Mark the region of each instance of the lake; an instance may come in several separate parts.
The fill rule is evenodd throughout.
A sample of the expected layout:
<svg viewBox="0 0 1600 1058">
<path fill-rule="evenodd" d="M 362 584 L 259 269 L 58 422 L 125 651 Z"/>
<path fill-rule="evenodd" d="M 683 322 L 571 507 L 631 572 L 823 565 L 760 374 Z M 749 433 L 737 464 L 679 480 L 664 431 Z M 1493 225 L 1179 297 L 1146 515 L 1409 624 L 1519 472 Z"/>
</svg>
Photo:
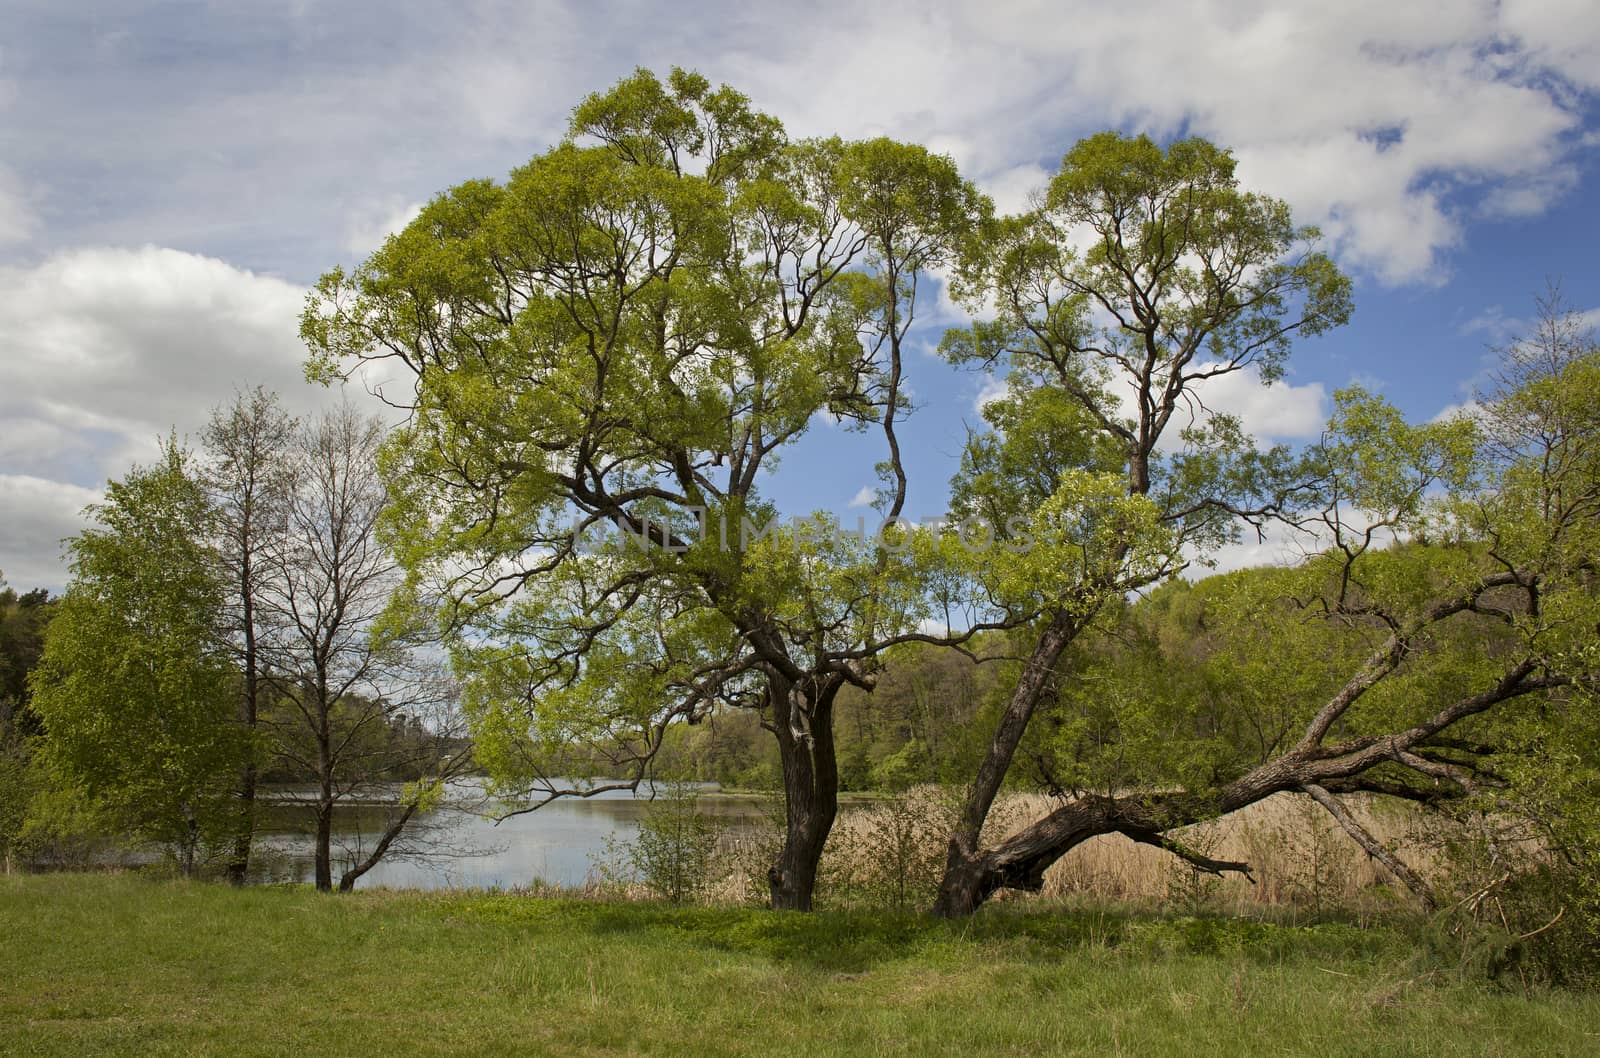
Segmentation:
<svg viewBox="0 0 1600 1058">
<path fill-rule="evenodd" d="M 563 886 L 579 886 L 591 877 L 597 859 L 605 854 L 609 841 L 626 841 L 637 833 L 640 819 L 650 804 L 649 792 L 612 791 L 585 798 L 561 798 L 535 811 L 494 823 L 475 783 L 454 783 L 444 805 L 433 811 L 417 815 L 407 829 L 413 836 L 402 855 L 390 854 L 357 882 L 357 888 L 512 888 L 538 880 Z M 266 791 L 250 876 L 256 882 L 312 882 L 315 876 L 309 808 L 297 801 L 314 795 L 311 787 L 278 787 Z M 370 800 L 336 809 L 333 838 L 335 883 L 354 850 L 371 848 L 381 832 L 384 810 Z M 724 819 L 732 830 L 752 827 L 766 817 L 765 803 L 759 796 L 727 794 L 713 786 L 701 788 L 697 810 Z M 398 795 L 399 786 L 373 791 L 377 797 Z"/>
</svg>

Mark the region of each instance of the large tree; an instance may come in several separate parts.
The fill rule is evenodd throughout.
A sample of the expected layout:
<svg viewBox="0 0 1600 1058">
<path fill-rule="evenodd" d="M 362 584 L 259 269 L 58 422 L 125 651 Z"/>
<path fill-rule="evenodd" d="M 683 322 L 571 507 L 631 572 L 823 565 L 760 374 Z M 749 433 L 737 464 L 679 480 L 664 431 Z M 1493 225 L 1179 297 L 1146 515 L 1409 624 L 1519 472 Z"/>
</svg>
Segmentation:
<svg viewBox="0 0 1600 1058">
<path fill-rule="evenodd" d="M 780 749 L 787 809 L 786 843 L 769 876 L 774 907 L 809 908 L 819 857 L 838 808 L 833 705 L 843 686 L 871 687 L 880 652 L 917 635 L 926 600 L 915 550 L 826 533 L 762 533 L 776 512 L 762 496 L 763 476 L 820 415 L 880 432 L 884 445 L 882 514 L 900 516 L 908 490 L 896 429 L 908 409 L 904 348 L 925 273 L 947 259 L 987 206 L 946 157 L 892 141 L 793 140 L 738 93 L 678 70 L 665 83 L 643 71 L 577 107 L 568 139 L 514 172 L 506 184 L 475 180 L 448 191 L 356 271 L 324 276 L 303 321 L 315 373 L 342 374 L 358 361 L 385 358 L 411 375 L 410 418 L 388 448 L 385 469 L 395 503 L 391 526 L 401 558 L 415 578 L 442 593 L 485 762 L 526 804 L 608 788 L 555 781 L 582 761 L 601 761 L 629 787 L 642 780 L 670 722 L 701 719 L 719 705 L 757 710 Z M 576 740 L 590 745 L 585 755 L 558 752 Z"/>
<path fill-rule="evenodd" d="M 1350 311 L 1349 283 L 1317 246 L 1317 230 L 1295 224 L 1286 203 L 1239 188 L 1229 153 L 1201 139 L 1180 140 L 1163 149 L 1148 139 L 1104 132 L 1072 147 L 1034 210 L 989 224 L 963 260 L 961 293 L 995 315 L 949 335 L 943 345 L 951 360 L 1004 372 L 1009 391 L 984 409 L 991 431 L 972 438 L 956 486 L 956 511 L 987 519 L 1009 546 L 983 572 L 1001 597 L 1038 614 L 1014 688 L 1000 713 L 952 839 L 938 910 L 950 915 L 968 912 L 995 886 L 1016 880 L 979 848 L 980 833 L 1038 706 L 1045 699 L 1063 653 L 1109 603 L 1165 578 L 1235 535 L 1241 524 L 1285 507 L 1299 479 L 1286 451 L 1258 449 L 1233 417 L 1214 413 L 1205 403 L 1212 380 L 1238 374 L 1263 385 L 1280 378 L 1294 339 L 1343 323 Z"/>
<path fill-rule="evenodd" d="M 1501 384 L 1481 397 L 1476 416 L 1412 426 L 1384 401 L 1357 389 L 1341 392 L 1327 434 L 1306 458 L 1307 488 L 1281 517 L 1300 534 L 1308 555 L 1291 568 L 1242 574 L 1188 592 L 1165 589 L 1160 606 L 1182 605 L 1181 636 L 1166 640 L 1142 618 L 1120 621 L 1124 642 L 1109 661 L 1081 653 L 1052 668 L 1038 702 L 1049 722 L 1033 757 L 1040 778 L 1064 796 L 1058 809 L 991 846 L 953 857 L 939 910 L 965 913 L 998 887 L 1037 888 L 1050 865 L 1091 836 L 1115 833 L 1166 848 L 1208 871 L 1249 871 L 1249 864 L 1214 861 L 1185 846 L 1173 832 L 1281 792 L 1309 795 L 1426 903 L 1433 899 L 1425 880 L 1362 828 L 1342 800 L 1353 793 L 1431 803 L 1458 800 L 1519 775 L 1523 800 L 1556 778 L 1540 754 L 1593 742 L 1594 630 L 1600 611 L 1593 574 L 1600 552 L 1595 516 L 1600 497 L 1600 460 L 1591 439 L 1600 420 L 1594 385 L 1597 352 L 1589 341 L 1544 341 L 1514 346 Z M 1594 790 L 1593 771 L 1562 769 L 1565 788 Z"/>
<path fill-rule="evenodd" d="M 234 783 L 243 753 L 234 707 L 234 674 L 226 641 L 224 610 L 226 590 L 216 552 L 211 549 L 214 513 L 188 454 L 169 438 L 157 460 L 108 485 L 105 501 L 87 509 L 97 526 L 83 531 L 68 544 L 73 578 L 47 628 L 42 659 L 31 677 L 32 707 L 44 729 L 41 752 L 60 778 L 81 788 L 125 828 L 128 836 L 167 846 L 185 875 L 197 872 L 203 851 L 216 846 L 231 828 Z"/>
</svg>

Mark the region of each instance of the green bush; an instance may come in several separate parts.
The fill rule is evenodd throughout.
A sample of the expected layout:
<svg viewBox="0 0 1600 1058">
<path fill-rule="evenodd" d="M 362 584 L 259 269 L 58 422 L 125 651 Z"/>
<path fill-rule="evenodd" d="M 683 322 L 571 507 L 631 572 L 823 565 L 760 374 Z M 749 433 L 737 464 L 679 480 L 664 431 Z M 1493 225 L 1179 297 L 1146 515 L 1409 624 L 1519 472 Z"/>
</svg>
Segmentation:
<svg viewBox="0 0 1600 1058">
<path fill-rule="evenodd" d="M 613 883 L 635 881 L 643 884 L 653 895 L 679 905 L 699 900 L 713 879 L 713 859 L 726 827 L 722 821 L 699 812 L 699 794 L 692 785 L 672 782 L 661 787 L 643 812 L 638 833 L 624 842 L 611 841 L 600 874 Z"/>
</svg>

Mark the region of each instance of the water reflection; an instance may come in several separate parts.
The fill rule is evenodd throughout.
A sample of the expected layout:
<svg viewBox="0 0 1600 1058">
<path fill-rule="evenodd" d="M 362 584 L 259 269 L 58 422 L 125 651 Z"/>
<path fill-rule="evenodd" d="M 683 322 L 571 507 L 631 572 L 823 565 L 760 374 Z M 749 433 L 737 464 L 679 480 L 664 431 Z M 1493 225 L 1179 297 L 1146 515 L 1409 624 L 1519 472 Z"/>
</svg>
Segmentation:
<svg viewBox="0 0 1600 1058">
<path fill-rule="evenodd" d="M 537 879 L 567 887 L 584 884 L 613 835 L 618 842 L 633 836 L 649 803 L 649 792 L 609 791 L 586 799 L 566 798 L 495 824 L 476 784 L 455 784 L 443 806 L 414 818 L 401 853 L 392 852 L 358 881 L 357 888 L 507 888 L 527 885 Z M 256 882 L 311 882 L 314 877 L 314 845 L 310 830 L 312 815 L 305 801 L 315 792 L 309 787 L 274 788 L 261 814 L 261 830 L 249 875 Z M 382 803 L 341 806 L 334 821 L 334 877 L 378 841 L 386 813 Z M 751 826 L 763 818 L 765 809 L 759 797 L 726 794 L 708 786 L 701 791 L 698 810 L 724 818 L 733 829 Z"/>
</svg>

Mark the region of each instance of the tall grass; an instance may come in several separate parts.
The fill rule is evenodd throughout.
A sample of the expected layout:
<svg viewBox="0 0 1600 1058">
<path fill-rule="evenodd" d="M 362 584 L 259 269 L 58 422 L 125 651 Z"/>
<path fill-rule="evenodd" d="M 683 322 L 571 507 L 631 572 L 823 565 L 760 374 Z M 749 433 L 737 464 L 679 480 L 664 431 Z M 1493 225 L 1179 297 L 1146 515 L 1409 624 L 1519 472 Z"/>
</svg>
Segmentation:
<svg viewBox="0 0 1600 1058">
<path fill-rule="evenodd" d="M 1261 911 L 1368 914 L 1411 907 L 1412 896 L 1309 799 L 1279 794 L 1225 818 L 1175 832 L 1185 844 L 1212 857 L 1250 863 L 1253 877 L 1203 875 L 1170 853 L 1114 835 L 1093 838 L 1068 853 L 1046 873 L 1044 889 L 1034 899 L 1056 902 L 1071 900 L 1235 914 Z M 907 909 L 930 904 L 945 858 L 945 839 L 959 804 L 954 792 L 925 785 L 895 796 L 846 804 L 837 822 L 822 864 L 819 899 L 826 906 Z M 765 897 L 764 874 L 781 837 L 778 817 L 767 825 L 726 837 L 713 863 L 707 898 L 720 903 L 757 903 Z M 1367 829 L 1426 877 L 1445 870 L 1437 824 L 1405 806 L 1380 806 L 1362 798 L 1350 798 L 1348 807 Z M 1009 794 L 998 801 L 983 837 L 993 842 L 1050 812 L 1059 803 L 1041 794 Z M 1021 894 L 1001 894 L 1000 900 L 1025 899 Z"/>
</svg>

